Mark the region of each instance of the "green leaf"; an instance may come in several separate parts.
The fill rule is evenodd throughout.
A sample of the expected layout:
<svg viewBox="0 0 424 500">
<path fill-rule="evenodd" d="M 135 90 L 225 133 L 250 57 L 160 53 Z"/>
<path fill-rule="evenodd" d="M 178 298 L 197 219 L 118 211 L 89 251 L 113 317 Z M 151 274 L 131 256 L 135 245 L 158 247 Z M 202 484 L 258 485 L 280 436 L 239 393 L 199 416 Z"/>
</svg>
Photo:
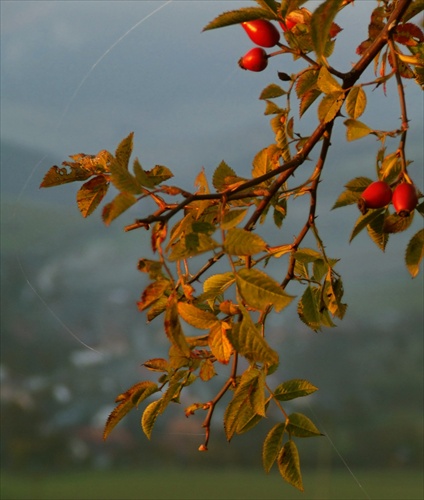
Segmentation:
<svg viewBox="0 0 424 500">
<path fill-rule="evenodd" d="M 290 440 L 282 447 L 277 459 L 278 466 L 280 473 L 284 480 L 299 490 L 304 491 L 301 474 L 299 454 L 294 441 Z"/>
<path fill-rule="evenodd" d="M 157 418 L 161 412 L 162 404 L 162 398 L 149 404 L 144 411 L 141 420 L 141 424 L 143 431 L 148 439 L 150 439 L 154 424 Z"/>
<path fill-rule="evenodd" d="M 124 169 L 128 171 L 129 160 L 132 152 L 133 146 L 133 138 L 134 134 L 132 131 L 128 136 L 121 141 L 117 148 L 115 152 L 115 158 L 118 164 Z"/>
<path fill-rule="evenodd" d="M 108 225 L 116 218 L 128 209 L 137 202 L 136 197 L 131 194 L 127 193 L 119 193 L 111 202 L 104 206 L 102 213 L 102 217 L 105 224 Z"/>
<path fill-rule="evenodd" d="M 351 118 L 355 120 L 361 116 L 365 110 L 367 102 L 366 94 L 361 86 L 354 86 L 348 94 L 346 101 L 346 110 L 348 114 Z"/>
<path fill-rule="evenodd" d="M 284 382 L 277 387 L 274 391 L 274 397 L 280 401 L 286 401 L 306 396 L 313 393 L 319 389 L 309 382 L 309 381 L 301 379 L 293 379 Z"/>
<path fill-rule="evenodd" d="M 381 209 L 370 210 L 365 214 L 360 216 L 357 220 L 352 231 L 349 241 L 351 242 L 362 230 L 376 218 L 383 214 L 386 210 L 385 208 Z"/>
<path fill-rule="evenodd" d="M 279 7 L 279 4 L 274 0 L 255 0 L 262 8 L 267 9 L 272 13 L 276 15 L 277 15 Z"/>
<path fill-rule="evenodd" d="M 204 27 L 203 31 L 220 28 L 223 27 L 257 19 L 275 19 L 276 15 L 271 12 L 267 9 L 260 8 L 254 7 L 244 7 L 237 10 L 224 12 L 218 16 Z"/>
<path fill-rule="evenodd" d="M 318 106 L 318 119 L 322 122 L 327 123 L 333 120 L 343 105 L 344 95 L 344 91 L 336 91 L 328 94 L 323 97 Z"/>
<path fill-rule="evenodd" d="M 379 170 L 379 175 L 380 179 L 390 184 L 398 179 L 400 173 L 402 168 L 402 163 L 398 151 L 387 155 L 382 161 Z"/>
<path fill-rule="evenodd" d="M 300 319 L 309 327 L 315 331 L 319 330 L 321 325 L 321 314 L 320 312 L 321 308 L 320 293 L 320 288 L 308 286 L 305 290 L 298 304 L 298 314 Z"/>
<path fill-rule="evenodd" d="M 77 193 L 77 205 L 83 217 L 89 216 L 98 206 L 108 191 L 109 183 L 107 179 L 103 175 L 99 175 L 84 183 Z"/>
<path fill-rule="evenodd" d="M 191 351 L 190 347 L 185 338 L 185 336 L 181 327 L 179 319 L 177 306 L 174 300 L 170 300 L 167 308 L 165 314 L 165 320 L 164 324 L 165 328 L 165 332 L 171 343 L 174 346 L 178 349 L 183 356 L 190 357 L 191 355 Z"/>
<path fill-rule="evenodd" d="M 141 194 L 143 190 L 136 177 L 133 176 L 122 163 L 116 160 L 112 160 L 110 164 L 110 170 L 111 174 L 110 179 L 116 188 L 123 193 L 127 193 L 135 195 Z"/>
<path fill-rule="evenodd" d="M 323 257 L 321 253 L 313 249 L 306 248 L 302 248 L 302 249 L 296 251 L 294 255 L 295 259 L 300 262 L 305 263 L 309 263 L 313 262 L 317 260 L 321 260 Z"/>
<path fill-rule="evenodd" d="M 311 69 L 306 71 L 301 74 L 297 80 L 295 88 L 296 94 L 299 99 L 303 97 L 305 93 L 314 89 L 317 90 L 317 82 L 319 74 L 320 74 L 318 70 Z"/>
<path fill-rule="evenodd" d="M 276 98 L 286 94 L 288 93 L 279 86 L 279 85 L 273 83 L 269 85 L 261 92 L 261 93 L 259 97 L 260 100 L 264 100 Z"/>
<path fill-rule="evenodd" d="M 320 432 L 309 418 L 302 414 L 298 413 L 292 413 L 288 419 L 289 421 L 287 425 L 286 430 L 289 434 L 298 437 L 310 437 L 323 436 Z"/>
<path fill-rule="evenodd" d="M 215 189 L 219 192 L 226 190 L 229 185 L 235 182 L 238 177 L 234 170 L 228 166 L 226 162 L 222 161 L 215 170 L 212 178 L 212 182 Z"/>
<path fill-rule="evenodd" d="M 168 258 L 171 262 L 195 256 L 205 252 L 214 250 L 220 246 L 213 238 L 205 234 L 192 232 L 187 234 L 176 243 L 172 245 Z"/>
<path fill-rule="evenodd" d="M 240 433 L 244 431 L 255 415 L 265 416 L 265 411 L 264 398 L 260 396 L 264 391 L 264 373 L 255 368 L 248 368 L 241 377 L 233 396 L 224 413 L 224 426 L 228 442 L 230 441 L 235 432 Z M 254 398 L 258 393 L 262 402 L 258 407 L 257 401 L 255 404 Z"/>
<path fill-rule="evenodd" d="M 150 183 L 154 186 L 158 185 L 173 177 L 173 173 L 166 166 L 160 165 L 155 165 L 152 169 L 145 172 L 149 178 Z"/>
<path fill-rule="evenodd" d="M 225 214 L 221 223 L 221 229 L 226 230 L 230 229 L 236 226 L 243 221 L 247 213 L 247 209 L 241 209 L 239 210 L 231 210 Z"/>
<path fill-rule="evenodd" d="M 352 119 L 348 119 L 344 121 L 346 128 L 346 137 L 348 141 L 352 141 L 360 139 L 365 136 L 373 133 L 373 130 L 363 123 L 357 120 Z"/>
<path fill-rule="evenodd" d="M 384 252 L 389 238 L 389 234 L 385 229 L 386 217 L 386 213 L 382 212 L 370 222 L 367 226 L 367 231 L 370 237 L 375 244 Z"/>
<path fill-rule="evenodd" d="M 322 93 L 320 90 L 316 89 L 311 89 L 303 94 L 300 101 L 299 112 L 300 117 L 304 116 L 303 115 L 306 111 L 311 105 Z"/>
<path fill-rule="evenodd" d="M 330 29 L 336 15 L 342 6 L 344 0 L 326 0 L 325 2 L 321 3 L 317 9 L 313 12 L 311 23 L 311 35 L 315 53 L 316 53 L 318 60 L 326 54 L 326 48 L 329 37 Z"/>
<path fill-rule="evenodd" d="M 222 293 L 230 286 L 235 282 L 235 275 L 231 272 L 227 272 L 219 274 L 213 275 L 206 279 L 203 285 L 203 290 L 205 294 L 217 296 Z"/>
<path fill-rule="evenodd" d="M 264 441 L 262 452 L 262 459 L 264 468 L 267 473 L 269 473 L 273 465 L 279 454 L 286 425 L 286 423 L 278 423 L 269 431 Z"/>
<path fill-rule="evenodd" d="M 263 363 L 269 366 L 277 364 L 279 360 L 278 353 L 270 347 L 252 320 L 249 314 L 241 304 L 239 306 L 242 312 L 243 316 L 241 323 L 236 323 L 231 330 L 226 333 L 231 343 L 238 352 L 247 359 L 252 362 Z"/>
<path fill-rule="evenodd" d="M 277 312 L 279 312 L 290 304 L 294 297 L 287 294 L 280 286 L 277 282 L 265 273 L 254 268 L 250 269 L 243 268 L 236 275 L 237 286 L 241 295 L 248 305 L 257 310 L 263 310 L 272 305 Z"/>
<path fill-rule="evenodd" d="M 325 94 L 338 93 L 343 91 L 342 86 L 338 83 L 325 66 L 322 66 L 319 72 L 317 82 L 317 86 L 319 90 L 320 90 Z"/>
<path fill-rule="evenodd" d="M 266 250 L 267 245 L 265 241 L 258 235 L 240 228 L 232 228 L 227 233 L 224 245 L 224 250 L 227 254 L 240 256 L 253 255 Z"/>
<path fill-rule="evenodd" d="M 281 150 L 274 143 L 266 148 L 263 149 L 256 154 L 252 163 L 253 168 L 252 171 L 252 177 L 256 178 L 265 174 L 271 170 L 279 166 L 279 158 L 281 154 Z M 267 181 L 263 184 L 268 184 L 269 182 Z"/>
<path fill-rule="evenodd" d="M 347 309 L 347 305 L 341 301 L 344 293 L 343 284 L 341 278 L 336 278 L 331 268 L 329 267 L 325 283 L 325 301 L 327 309 L 333 316 L 343 319 L 344 316 Z"/>
<path fill-rule="evenodd" d="M 178 302 L 178 312 L 184 321 L 190 325 L 198 329 L 209 329 L 216 325 L 220 323 L 216 316 L 212 313 L 208 311 L 199 308 L 189 303 L 185 302 Z"/>
<path fill-rule="evenodd" d="M 421 229 L 412 237 L 407 246 L 405 256 L 405 262 L 409 272 L 414 279 L 419 273 L 419 267 L 422 260 L 424 256 L 424 229 Z"/>
</svg>

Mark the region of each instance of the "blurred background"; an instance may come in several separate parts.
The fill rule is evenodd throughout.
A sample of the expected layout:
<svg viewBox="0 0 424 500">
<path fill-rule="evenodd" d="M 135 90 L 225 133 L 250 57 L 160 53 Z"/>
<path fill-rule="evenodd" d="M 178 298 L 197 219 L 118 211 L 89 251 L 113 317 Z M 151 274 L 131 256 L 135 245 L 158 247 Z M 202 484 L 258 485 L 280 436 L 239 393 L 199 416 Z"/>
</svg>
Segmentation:
<svg viewBox="0 0 424 500">
<path fill-rule="evenodd" d="M 252 434 L 235 437 L 229 446 L 221 429 L 219 409 L 208 454 L 196 451 L 203 441 L 202 416 L 185 419 L 184 404 L 213 398 L 213 389 L 198 383 L 188 388 L 183 403 L 159 418 L 150 443 L 140 429 L 141 410 L 130 413 L 103 443 L 102 428 L 117 395 L 138 381 L 152 377 L 140 367 L 145 360 L 167 354 L 160 317 L 149 325 L 135 305 L 147 282 L 136 269 L 138 259 L 150 255 L 148 234 L 142 230 L 124 234 L 123 227 L 144 212 L 138 205 L 106 228 L 97 213 L 83 221 L 75 204 L 76 185 L 44 190 L 37 188 L 47 170 L 79 152 L 94 154 L 105 148 L 113 152 L 122 138 L 135 131 L 134 152 L 146 170 L 160 163 L 175 172 L 174 184 L 190 189 L 202 166 L 209 178 L 223 158 L 240 176 L 249 175 L 254 154 L 274 140 L 259 94 L 268 83 L 277 82 L 277 71 L 295 73 L 301 66 L 289 57 L 271 59 L 267 70 L 257 74 L 241 71 L 236 61 L 253 46 L 239 26 L 202 33 L 202 28 L 219 13 L 252 4 L 246 1 L 1 1 L 1 444 L 2 498 L 260 498 L 299 498 L 276 474 L 266 477 L 261 464 L 261 443 L 274 422 L 273 415 Z M 349 236 L 358 213 L 355 207 L 330 211 L 345 182 L 359 175 L 375 178 L 375 156 L 379 145 L 373 136 L 349 144 L 343 126 L 339 120 L 319 193 L 318 226 L 330 257 L 342 258 L 337 267 L 344 280 L 347 315 L 336 328 L 315 334 L 299 322 L 294 305 L 272 319 L 270 335 L 282 359 L 275 384 L 290 378 L 307 378 L 321 390 L 306 399 L 287 406 L 289 411 L 304 411 L 327 436 L 300 443 L 308 498 L 422 498 L 423 414 L 423 274 L 412 280 L 402 260 L 408 240 L 423 225 L 417 216 L 410 231 L 393 237 L 384 255 L 363 232 L 349 245 Z M 354 48 L 367 37 L 367 24 L 374 2 L 356 2 L 336 19 L 342 27 L 332 65 L 346 72 L 357 59 Z M 405 82 L 410 125 L 407 148 L 412 179 L 423 190 L 423 103 L 421 91 L 413 81 Z M 375 130 L 400 127 L 396 86 L 391 80 L 386 91 L 367 87 L 369 107 L 362 120 Z M 289 243 L 305 216 L 302 198 L 293 208 L 280 234 L 265 226 L 262 234 L 281 243 Z M 314 109 L 299 126 L 305 135 L 316 127 Z M 387 151 L 396 151 L 396 140 L 390 140 Z M 362 81 L 373 80 L 372 70 Z M 215 388 L 225 378 L 216 376 Z M 307 2 L 312 11 L 319 3 Z"/>
</svg>

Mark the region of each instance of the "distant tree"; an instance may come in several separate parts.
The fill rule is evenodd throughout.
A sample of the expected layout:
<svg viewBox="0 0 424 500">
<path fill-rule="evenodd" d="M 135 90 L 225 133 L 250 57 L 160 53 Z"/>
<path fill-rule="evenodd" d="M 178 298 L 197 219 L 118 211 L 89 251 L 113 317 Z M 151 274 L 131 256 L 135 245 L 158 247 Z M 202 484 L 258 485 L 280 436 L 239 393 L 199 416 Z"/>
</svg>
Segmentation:
<svg viewBox="0 0 424 500">
<path fill-rule="evenodd" d="M 304 64 L 297 74 L 278 73 L 279 82 L 268 85 L 260 94 L 276 140 L 256 153 L 250 177 L 241 176 L 223 161 L 216 167 L 210 183 L 204 171 L 198 172 L 193 193 L 169 183 L 173 175 L 168 167 L 157 165 L 146 171 L 137 158 L 128 169 L 133 147 L 133 132 L 123 139 L 113 154 L 104 150 L 95 155 L 78 154 L 47 172 L 40 186 L 49 187 L 82 180 L 76 203 L 85 218 L 97 208 L 112 184 L 119 193 L 103 207 L 102 216 L 106 225 L 142 199 L 151 199 L 156 210 L 135 220 L 126 230 L 149 229 L 153 256 L 140 259 L 137 268 L 151 279 L 138 302 L 139 311 L 145 311 L 149 322 L 162 315 L 165 334 L 169 342 L 168 356 L 145 360 L 144 367 L 158 374 L 158 381 L 140 381 L 116 398 L 117 405 L 105 425 L 104 439 L 128 412 L 155 394 L 156 398 L 145 407 L 140 425 L 149 439 L 156 420 L 171 403 L 179 403 L 181 391 L 196 381 L 208 382 L 219 372 L 227 372 L 224 383 L 212 400 L 200 401 L 184 409 L 186 417 L 203 411 L 205 438 L 198 450 L 208 450 L 212 419 L 225 394 L 232 395 L 224 411 L 223 424 L 228 440 L 253 428 L 266 417 L 271 404 L 281 411 L 281 421 L 270 429 L 263 444 L 263 466 L 268 473 L 275 461 L 283 478 L 302 491 L 303 487 L 296 439 L 322 435 L 307 415 L 286 412 L 285 402 L 314 393 L 318 388 L 303 378 L 284 381 L 272 388 L 267 380 L 279 367 L 279 355 L 267 341 L 267 320 L 271 314 L 280 313 L 296 299 L 289 291 L 294 282 L 304 288 L 296 306 L 300 320 L 314 331 L 333 326 L 346 315 L 342 278 L 336 270 L 338 259 L 329 257 L 316 221 L 318 192 L 335 124 L 345 127 L 347 141 L 355 141 L 371 134 L 377 139 L 376 160 L 369 177 L 356 177 L 349 181 L 334 203 L 334 208 L 357 204 L 360 211 L 350 236 L 351 241 L 364 228 L 377 246 L 384 251 L 390 236 L 409 229 L 415 215 L 424 214 L 422 196 L 408 171 L 411 160 L 407 157 L 408 120 L 404 80 L 414 80 L 422 88 L 424 81 L 424 34 L 412 20 L 423 10 L 423 0 L 377 0 L 368 25 L 368 38 L 356 46 L 357 61 L 347 73 L 334 68 L 330 60 L 341 28 L 336 22 L 338 14 L 354 0 L 325 0 L 311 13 L 301 0 L 256 0 L 256 5 L 221 14 L 203 29 L 209 30 L 239 23 L 256 46 L 241 58 L 238 65 L 249 71 L 265 71 L 270 57 L 290 57 Z M 394 116 L 386 131 L 373 129 L 371 115 L 365 123 L 359 119 L 367 110 L 368 89 L 384 92 L 392 83 L 397 87 L 398 102 L 389 102 Z M 404 257 L 411 277 L 417 276 L 423 255 L 424 231 L 420 230 L 410 238 Z M 303 196 L 308 212 L 294 239 L 283 231 L 293 199 Z M 274 225 L 279 244 L 271 245 L 258 233 L 257 226 L 269 218 Z M 373 79 L 363 81 L 365 69 L 374 66 Z M 304 132 L 315 119 L 316 125 L 312 133 Z M 196 335 L 186 335 L 190 328 L 201 331 Z M 305 236 L 311 235 L 312 246 L 306 246 Z"/>
</svg>

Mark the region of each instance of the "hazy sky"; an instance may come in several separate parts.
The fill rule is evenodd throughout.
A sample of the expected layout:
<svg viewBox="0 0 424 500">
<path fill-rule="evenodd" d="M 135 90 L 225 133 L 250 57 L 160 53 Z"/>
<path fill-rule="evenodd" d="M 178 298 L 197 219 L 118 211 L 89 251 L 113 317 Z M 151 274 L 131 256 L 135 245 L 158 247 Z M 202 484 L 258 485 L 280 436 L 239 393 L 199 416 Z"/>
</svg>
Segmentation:
<svg viewBox="0 0 424 500">
<path fill-rule="evenodd" d="M 277 82 L 276 71 L 295 72 L 301 67 L 290 56 L 271 58 L 268 69 L 260 74 L 243 71 L 237 66 L 238 59 L 253 46 L 241 28 L 237 26 L 202 33 L 202 28 L 221 12 L 253 4 L 248 1 L 181 1 L 19 1 L 1 1 L 1 132 L 3 140 L 40 150 L 41 156 L 21 168 L 39 182 L 50 165 L 42 162 L 44 152 L 52 154 L 59 162 L 78 152 L 95 153 L 102 149 L 114 150 L 119 141 L 131 131 L 135 131 L 135 153 L 146 169 L 158 163 L 168 165 L 176 174 L 175 182 L 191 186 L 195 176 L 203 165 L 210 176 L 222 158 L 241 175 L 249 175 L 253 155 L 274 140 L 267 117 L 263 115 L 264 103 L 257 99 L 261 91 L 268 83 Z M 346 248 L 342 251 L 364 258 L 371 250 L 376 259 L 380 259 L 379 251 L 361 234 L 359 243 L 347 244 L 350 231 L 357 214 L 354 210 L 328 212 L 345 182 L 358 175 L 374 176 L 375 155 L 378 145 L 372 136 L 360 142 L 346 143 L 342 126 L 335 134 L 334 147 L 329 156 L 320 197 L 321 222 Z M 349 6 L 337 20 L 344 29 L 339 35 L 333 65 L 346 72 L 358 58 L 355 52 L 356 46 L 367 37 L 367 19 L 374 2 L 357 0 L 353 6 Z M 411 131 L 408 137 L 408 156 L 415 161 L 410 173 L 422 187 L 423 146 L 422 93 L 413 81 L 406 83 Z M 367 87 L 371 110 L 363 118 L 372 128 L 399 127 L 399 107 L 395 85 L 390 81 L 387 97 L 379 90 Z M 303 132 L 312 131 L 316 125 L 316 114 L 312 109 L 303 122 Z M 407 238 L 403 237 L 393 257 L 403 271 L 402 257 Z M 30 191 L 24 186 L 24 196 L 48 199 L 46 191 Z M 319 2 L 310 2 L 312 10 Z"/>
</svg>

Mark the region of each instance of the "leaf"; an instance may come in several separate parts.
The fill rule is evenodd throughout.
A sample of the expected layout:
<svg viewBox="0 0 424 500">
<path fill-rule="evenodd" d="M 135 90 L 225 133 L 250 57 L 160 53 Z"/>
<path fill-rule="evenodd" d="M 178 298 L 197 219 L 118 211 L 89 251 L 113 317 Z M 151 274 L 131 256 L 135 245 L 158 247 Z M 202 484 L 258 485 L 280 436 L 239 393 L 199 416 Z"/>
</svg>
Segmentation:
<svg viewBox="0 0 424 500">
<path fill-rule="evenodd" d="M 258 413 L 257 408 L 252 407 L 252 394 L 259 390 L 263 391 L 264 387 L 258 387 L 258 381 L 264 373 L 255 368 L 248 368 L 243 374 L 235 391 L 232 399 L 228 405 L 224 413 L 224 424 L 227 440 L 231 440 L 235 432 L 240 433 L 252 418 Z M 260 414 L 264 416 L 264 410 L 262 407 Z"/>
<path fill-rule="evenodd" d="M 98 206 L 108 191 L 109 183 L 107 179 L 103 175 L 99 175 L 84 183 L 77 193 L 77 205 L 83 217 L 88 217 Z"/>
<path fill-rule="evenodd" d="M 161 165 L 156 165 L 150 170 L 146 171 L 150 179 L 153 183 L 155 186 L 173 177 L 174 176 L 170 169 L 165 166 Z"/>
<path fill-rule="evenodd" d="M 85 180 L 92 176 L 92 172 L 82 168 L 78 163 L 62 162 L 63 167 L 52 166 L 45 175 L 41 184 L 40 183 L 40 188 L 44 188 L 56 186 L 72 182 Z"/>
<path fill-rule="evenodd" d="M 215 170 L 213 175 L 212 180 L 213 185 L 218 192 L 223 191 L 227 188 L 229 184 L 233 183 L 234 179 L 238 178 L 237 175 L 233 169 L 226 164 L 228 163 L 222 161 Z"/>
<path fill-rule="evenodd" d="M 379 174 L 380 180 L 383 180 L 389 184 L 397 180 L 402 168 L 400 157 L 397 151 L 387 155 L 382 161 L 379 170 Z"/>
<path fill-rule="evenodd" d="M 384 252 L 389 238 L 389 234 L 387 232 L 385 228 L 386 218 L 386 213 L 382 212 L 370 222 L 367 226 L 367 231 L 370 237 L 375 244 Z"/>
<path fill-rule="evenodd" d="M 315 331 L 319 330 L 321 325 L 321 316 L 320 312 L 321 304 L 319 300 L 319 296 L 317 293 L 317 289 L 310 286 L 308 286 L 305 290 L 298 304 L 298 314 L 301 320 L 309 327 Z"/>
<path fill-rule="evenodd" d="M 231 272 L 227 272 L 219 274 L 213 275 L 207 278 L 204 283 L 203 286 L 204 293 L 216 296 L 222 293 L 230 286 L 235 282 L 235 275 Z"/>
<path fill-rule="evenodd" d="M 316 70 L 312 69 L 302 73 L 297 80 L 295 88 L 297 97 L 301 99 L 305 93 L 314 89 L 316 90 L 318 77 L 320 73 Z"/>
<path fill-rule="evenodd" d="M 311 89 L 303 94 L 301 98 L 299 110 L 299 114 L 301 118 L 306 111 L 311 105 L 322 93 L 320 90 L 316 89 Z"/>
<path fill-rule="evenodd" d="M 213 378 L 213 377 L 217 375 L 217 374 L 214 367 L 214 363 L 210 359 L 206 359 L 202 361 L 201 366 L 199 372 L 199 376 L 202 381 L 206 382 Z"/>
<path fill-rule="evenodd" d="M 383 230 L 387 233 L 397 233 L 402 232 L 408 229 L 412 223 L 414 216 L 414 212 L 411 212 L 409 216 L 403 217 L 400 216 L 396 213 L 392 214 L 385 218 Z"/>
<path fill-rule="evenodd" d="M 301 379 L 293 379 L 284 382 L 277 387 L 274 391 L 274 397 L 280 401 L 286 401 L 306 396 L 313 393 L 319 389 L 309 382 L 309 381 Z"/>
<path fill-rule="evenodd" d="M 244 218 L 248 212 L 247 209 L 241 209 L 239 210 L 231 210 L 225 214 L 221 223 L 221 229 L 226 230 L 230 229 L 236 226 L 240 223 L 241 223 Z"/>
<path fill-rule="evenodd" d="M 228 338 L 227 333 L 227 329 L 224 322 L 216 322 L 211 329 L 208 338 L 208 343 L 212 353 L 217 359 L 220 363 L 224 364 L 228 364 L 231 357 L 233 351 L 233 347 Z"/>
<path fill-rule="evenodd" d="M 330 30 L 335 17 L 343 4 L 343 0 L 326 0 L 325 2 L 321 3 L 317 9 L 312 13 L 311 28 L 311 35 L 315 53 L 316 53 L 318 59 L 325 55 L 326 47 L 330 34 Z"/>
<path fill-rule="evenodd" d="M 271 12 L 267 9 L 260 8 L 254 7 L 244 7 L 237 10 L 224 12 L 218 16 L 204 27 L 203 31 L 214 29 L 236 24 L 239 24 L 243 22 L 258 19 L 275 19 L 276 15 Z"/>
<path fill-rule="evenodd" d="M 279 159 L 281 151 L 277 146 L 273 144 L 268 147 L 263 149 L 256 154 L 252 163 L 253 168 L 252 171 L 252 177 L 256 178 L 265 174 L 271 170 L 279 166 Z M 266 180 L 264 184 L 269 184 Z"/>
<path fill-rule="evenodd" d="M 300 463 L 298 451 L 294 441 L 290 440 L 282 447 L 277 459 L 278 466 L 280 473 L 284 480 L 299 490 L 304 492 L 300 467 Z"/>
<path fill-rule="evenodd" d="M 254 268 L 250 269 L 241 269 L 236 275 L 237 286 L 241 295 L 248 305 L 257 310 L 263 310 L 272 305 L 277 312 L 279 312 L 290 304 L 294 297 L 289 295 L 282 289 L 278 283 L 265 273 Z"/>
<path fill-rule="evenodd" d="M 168 257 L 171 262 L 195 256 L 205 252 L 214 250 L 220 246 L 218 243 L 209 236 L 205 234 L 191 232 L 187 234 L 187 235 L 171 246 L 171 250 Z"/>
<path fill-rule="evenodd" d="M 269 366 L 277 364 L 279 360 L 278 353 L 271 348 L 261 334 L 253 322 L 245 308 L 240 304 L 239 306 L 242 312 L 243 316 L 241 323 L 237 323 L 233 326 L 232 330 L 227 332 L 228 337 L 231 343 L 240 354 L 250 361 L 258 363 L 263 363 Z"/>
<path fill-rule="evenodd" d="M 365 110 L 367 102 L 366 94 L 361 86 L 354 86 L 350 91 L 346 99 L 346 110 L 348 114 L 351 118 L 355 120 L 361 116 Z"/>
<path fill-rule="evenodd" d="M 132 152 L 133 146 L 133 138 L 134 134 L 132 131 L 128 136 L 121 141 L 117 148 L 115 152 L 115 157 L 116 161 L 122 169 L 128 170 L 129 160 Z"/>
<path fill-rule="evenodd" d="M 265 9 L 267 9 L 272 13 L 276 15 L 277 15 L 278 10 L 279 6 L 275 0 L 256 0 L 256 1 L 259 5 Z"/>
<path fill-rule="evenodd" d="M 173 346 L 175 346 L 183 356 L 190 357 L 191 355 L 191 350 L 189 345 L 187 342 L 179 321 L 177 306 L 175 300 L 171 299 L 168 304 L 165 314 L 165 323 L 164 321 L 165 332 L 170 341 Z"/>
<path fill-rule="evenodd" d="M 357 120 L 347 119 L 344 123 L 346 127 L 346 137 L 348 141 L 352 141 L 360 139 L 365 136 L 373 133 L 373 130 L 363 123 Z"/>
<path fill-rule="evenodd" d="M 380 216 L 381 214 L 385 212 L 386 208 L 380 209 L 370 210 L 365 214 L 359 217 L 356 222 L 352 231 L 349 241 L 350 242 L 369 224 L 376 218 Z"/>
<path fill-rule="evenodd" d="M 327 94 L 323 97 L 318 106 L 318 119 L 322 122 L 327 123 L 333 120 L 343 105 L 344 93 L 343 91 L 338 91 Z"/>
<path fill-rule="evenodd" d="M 278 423 L 269 431 L 263 443 L 262 456 L 263 465 L 266 472 L 269 473 L 273 465 L 279 454 L 286 425 L 286 423 Z"/>
<path fill-rule="evenodd" d="M 309 418 L 302 414 L 298 413 L 293 413 L 289 415 L 288 420 L 289 421 L 286 427 L 286 431 L 291 435 L 298 437 L 310 437 L 323 436 L 320 432 Z"/>
<path fill-rule="evenodd" d="M 161 412 L 162 402 L 162 398 L 149 404 L 144 411 L 142 417 L 141 424 L 143 431 L 148 439 L 150 439 L 154 424 L 158 416 Z"/>
<path fill-rule="evenodd" d="M 148 370 L 158 372 L 168 372 L 169 370 L 169 364 L 167 360 L 163 358 L 153 358 L 143 363 L 143 366 L 147 368 Z"/>
<path fill-rule="evenodd" d="M 266 250 L 267 245 L 263 239 L 258 235 L 240 228 L 232 228 L 227 233 L 224 245 L 224 250 L 227 254 L 240 256 L 253 255 Z"/>
<path fill-rule="evenodd" d="M 365 189 L 372 181 L 371 179 L 364 177 L 359 177 L 352 180 L 344 186 L 347 188 L 347 189 L 341 193 L 332 208 L 332 210 L 338 208 L 349 205 L 357 203 L 361 197 L 362 193 Z"/>
<path fill-rule="evenodd" d="M 158 280 L 148 285 L 144 291 L 142 295 L 141 299 L 137 304 L 139 310 L 142 311 L 149 307 L 162 297 L 163 297 L 166 290 L 170 288 L 171 285 L 169 280 L 163 279 L 158 279 Z"/>
<path fill-rule="evenodd" d="M 319 90 L 326 94 L 329 94 L 343 91 L 342 86 L 338 83 L 325 66 L 322 66 L 319 72 L 317 82 L 317 86 Z"/>
<path fill-rule="evenodd" d="M 102 213 L 102 218 L 105 224 L 108 225 L 116 218 L 128 209 L 137 202 L 136 197 L 131 194 L 127 193 L 119 193 L 111 202 L 104 206 Z"/>
<path fill-rule="evenodd" d="M 133 386 L 123 394 L 117 397 L 118 404 L 108 417 L 103 434 L 104 441 L 108 437 L 113 428 L 125 417 L 128 412 L 149 396 L 159 390 L 156 383 L 149 381 L 143 381 Z"/>
<path fill-rule="evenodd" d="M 259 97 L 260 100 L 265 100 L 270 99 L 277 98 L 283 95 L 287 94 L 287 92 L 280 87 L 280 86 L 273 83 L 269 85 L 261 92 L 261 93 Z"/>
<path fill-rule="evenodd" d="M 184 321 L 190 325 L 198 329 L 209 329 L 216 325 L 219 321 L 215 315 L 209 311 L 203 310 L 189 303 L 185 302 L 178 302 L 178 312 Z"/>
<path fill-rule="evenodd" d="M 424 229 L 421 229 L 412 237 L 407 246 L 405 256 L 405 262 L 409 272 L 414 279 L 419 273 L 419 266 L 424 256 Z"/>
</svg>

